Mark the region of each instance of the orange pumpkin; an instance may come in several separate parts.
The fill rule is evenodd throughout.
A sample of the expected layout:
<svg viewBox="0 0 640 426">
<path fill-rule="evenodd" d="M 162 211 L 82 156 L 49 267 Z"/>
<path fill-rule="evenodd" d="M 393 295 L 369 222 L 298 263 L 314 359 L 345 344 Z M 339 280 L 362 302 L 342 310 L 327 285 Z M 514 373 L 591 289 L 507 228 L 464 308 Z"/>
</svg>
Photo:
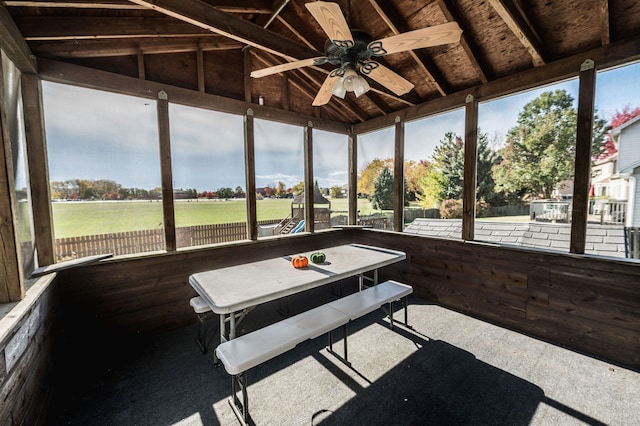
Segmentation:
<svg viewBox="0 0 640 426">
<path fill-rule="evenodd" d="M 291 263 L 293 267 L 298 269 L 307 267 L 308 263 L 308 258 L 305 256 L 301 255 L 297 255 L 292 257 Z"/>
</svg>

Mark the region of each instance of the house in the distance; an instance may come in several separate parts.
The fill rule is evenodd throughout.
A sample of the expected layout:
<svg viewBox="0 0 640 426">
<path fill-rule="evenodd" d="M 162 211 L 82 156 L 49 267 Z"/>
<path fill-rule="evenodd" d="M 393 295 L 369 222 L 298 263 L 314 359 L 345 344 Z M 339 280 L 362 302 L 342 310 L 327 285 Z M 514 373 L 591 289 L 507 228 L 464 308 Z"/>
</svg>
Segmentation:
<svg viewBox="0 0 640 426">
<path fill-rule="evenodd" d="M 640 177 L 640 115 L 612 130 L 612 135 L 615 143 L 618 149 L 617 173 L 611 183 L 613 188 L 614 181 L 618 187 L 626 189 L 625 194 L 621 194 L 627 201 L 627 205 L 625 226 L 632 227 L 640 227 L 640 186 L 637 181 Z"/>
</svg>

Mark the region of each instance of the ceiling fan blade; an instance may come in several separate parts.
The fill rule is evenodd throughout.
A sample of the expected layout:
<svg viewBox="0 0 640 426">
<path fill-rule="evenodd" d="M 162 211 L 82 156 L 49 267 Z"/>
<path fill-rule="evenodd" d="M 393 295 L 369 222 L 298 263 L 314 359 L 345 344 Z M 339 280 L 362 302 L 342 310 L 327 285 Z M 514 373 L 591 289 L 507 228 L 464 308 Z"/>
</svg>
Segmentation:
<svg viewBox="0 0 640 426">
<path fill-rule="evenodd" d="M 337 80 L 341 78 L 341 77 L 332 73 L 327 76 L 327 77 L 318 92 L 311 106 L 320 106 L 324 105 L 328 103 L 332 95 L 332 91 L 333 86 Z"/>
<path fill-rule="evenodd" d="M 393 71 L 377 62 L 369 60 L 364 62 L 360 69 L 361 73 L 369 77 L 393 92 L 399 96 L 406 94 L 413 89 L 414 85 Z"/>
<path fill-rule="evenodd" d="M 254 78 L 258 78 L 263 77 L 282 72 L 307 66 L 318 65 L 326 63 L 326 57 L 318 57 L 316 58 L 312 58 L 296 61 L 286 63 L 265 68 L 251 72 L 250 76 Z"/>
<path fill-rule="evenodd" d="M 339 47 L 349 48 L 353 46 L 354 44 L 350 29 L 338 4 L 330 2 L 317 1 L 306 3 L 305 6 L 320 25 L 331 41 Z"/>
<path fill-rule="evenodd" d="M 381 56 L 416 49 L 435 46 L 457 42 L 460 38 L 462 31 L 456 21 L 449 23 L 403 33 L 383 39 L 373 41 L 369 43 L 368 48 L 373 54 L 373 56 Z"/>
</svg>

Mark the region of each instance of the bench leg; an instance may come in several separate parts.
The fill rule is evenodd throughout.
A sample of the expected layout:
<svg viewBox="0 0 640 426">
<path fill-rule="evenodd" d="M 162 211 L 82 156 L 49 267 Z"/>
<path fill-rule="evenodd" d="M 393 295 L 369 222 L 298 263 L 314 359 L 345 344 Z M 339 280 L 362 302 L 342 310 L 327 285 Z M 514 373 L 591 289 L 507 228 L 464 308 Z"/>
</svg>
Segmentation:
<svg viewBox="0 0 640 426">
<path fill-rule="evenodd" d="M 347 338 L 348 334 L 347 325 L 346 323 L 343 327 L 344 338 L 343 342 L 344 348 L 344 356 L 340 355 L 333 350 L 333 331 L 328 332 L 329 343 L 327 351 L 333 355 L 349 367 L 352 367 L 352 364 L 348 360 L 348 347 Z"/>
<path fill-rule="evenodd" d="M 206 354 L 207 350 L 206 336 L 207 332 L 207 321 L 212 314 L 211 312 L 205 313 L 197 314 L 198 322 L 198 332 L 197 336 L 195 340 L 203 354 Z"/>
<path fill-rule="evenodd" d="M 253 424 L 249 414 L 247 384 L 247 373 L 246 371 L 238 375 L 232 375 L 232 394 L 229 400 L 230 405 L 239 421 L 244 426 L 249 424 Z M 242 399 L 238 398 L 238 391 L 240 391 Z"/>
<path fill-rule="evenodd" d="M 412 326 L 408 324 L 408 296 L 406 296 L 402 298 L 404 311 L 404 323 L 401 322 L 403 325 L 412 330 Z M 393 329 L 394 323 L 393 313 L 394 313 L 393 305 L 393 301 L 388 303 L 388 315 L 390 322 L 390 328 Z"/>
</svg>

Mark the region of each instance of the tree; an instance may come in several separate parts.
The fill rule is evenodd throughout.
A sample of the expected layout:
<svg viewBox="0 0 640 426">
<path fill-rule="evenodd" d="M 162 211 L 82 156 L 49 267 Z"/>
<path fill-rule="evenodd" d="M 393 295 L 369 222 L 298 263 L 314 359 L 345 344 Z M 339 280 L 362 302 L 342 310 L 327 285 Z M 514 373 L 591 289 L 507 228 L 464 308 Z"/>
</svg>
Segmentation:
<svg viewBox="0 0 640 426">
<path fill-rule="evenodd" d="M 245 194 L 241 186 L 237 186 L 235 189 L 234 193 L 234 197 L 237 198 L 244 198 L 245 196 Z"/>
<path fill-rule="evenodd" d="M 376 158 L 363 167 L 358 176 L 357 189 L 358 193 L 367 196 L 370 200 L 375 190 L 375 184 L 381 172 L 385 167 L 393 171 L 393 158 L 382 159 Z"/>
<path fill-rule="evenodd" d="M 276 188 L 275 192 L 275 196 L 278 198 L 282 198 L 286 197 L 287 193 L 285 184 L 281 181 L 279 181 Z"/>
<path fill-rule="evenodd" d="M 393 176 L 388 167 L 384 167 L 380 173 L 374 185 L 374 189 L 372 199 L 372 204 L 374 209 L 387 210 L 393 209 L 393 185 L 394 181 Z"/>
<path fill-rule="evenodd" d="M 299 195 L 303 193 L 305 188 L 303 180 L 297 184 L 293 186 L 292 190 L 294 195 Z"/>
<path fill-rule="evenodd" d="M 333 198 L 343 198 L 343 196 L 342 187 L 337 185 L 336 186 L 332 186 L 330 189 L 330 196 Z"/>
<path fill-rule="evenodd" d="M 226 199 L 233 198 L 234 194 L 234 191 L 229 187 L 222 187 L 224 188 L 220 188 L 216 191 L 218 199 Z"/>
<path fill-rule="evenodd" d="M 549 198 L 560 182 L 573 178 L 575 157 L 576 139 L 577 113 L 573 106 L 573 99 L 565 90 L 546 91 L 537 98 L 525 105 L 517 120 L 517 125 L 508 131 L 506 145 L 502 154 L 503 160 L 494 170 L 497 188 L 507 193 L 530 194 Z M 602 145 L 605 128 L 605 122 L 596 116 L 594 120 L 594 127 L 592 145 L 592 152 L 597 152 Z"/>
<path fill-rule="evenodd" d="M 609 126 L 611 130 L 615 129 L 623 124 L 639 115 L 640 115 L 640 106 L 633 109 L 627 104 L 622 111 L 616 110 L 610 121 Z M 602 160 L 614 154 L 618 151 L 613 140 L 613 138 L 610 131 L 608 131 L 605 137 L 604 142 L 599 152 L 594 152 L 593 155 L 594 160 Z"/>
</svg>

